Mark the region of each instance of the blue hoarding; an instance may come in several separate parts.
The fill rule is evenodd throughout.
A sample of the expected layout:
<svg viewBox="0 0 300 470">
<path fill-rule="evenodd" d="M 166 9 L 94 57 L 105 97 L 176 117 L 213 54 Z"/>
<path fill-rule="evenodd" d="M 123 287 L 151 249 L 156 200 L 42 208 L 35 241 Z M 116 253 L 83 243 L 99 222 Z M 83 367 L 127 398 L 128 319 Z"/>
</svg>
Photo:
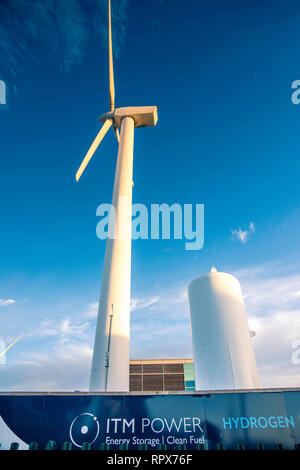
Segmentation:
<svg viewBox="0 0 300 470">
<path fill-rule="evenodd" d="M 21 449 L 27 449 L 30 442 L 39 442 L 42 449 L 50 439 L 56 441 L 59 449 L 65 441 L 72 441 L 74 449 L 80 449 L 84 442 L 90 442 L 93 449 L 99 449 L 102 443 L 108 445 L 110 449 L 119 449 L 121 445 L 137 450 L 142 444 L 152 451 L 166 445 L 168 449 L 176 449 L 180 446 L 190 449 L 195 449 L 202 445 L 207 449 L 215 449 L 218 444 L 223 444 L 226 449 L 235 449 L 238 443 L 243 443 L 246 449 L 256 449 L 258 443 L 263 444 L 265 449 L 273 449 L 278 442 L 286 449 L 294 449 L 295 444 L 300 443 L 300 390 L 286 391 L 275 391 L 160 395 L 130 395 L 61 394 L 0 394 L 0 442 L 2 448 L 8 448 L 11 442 L 19 442 Z"/>
</svg>

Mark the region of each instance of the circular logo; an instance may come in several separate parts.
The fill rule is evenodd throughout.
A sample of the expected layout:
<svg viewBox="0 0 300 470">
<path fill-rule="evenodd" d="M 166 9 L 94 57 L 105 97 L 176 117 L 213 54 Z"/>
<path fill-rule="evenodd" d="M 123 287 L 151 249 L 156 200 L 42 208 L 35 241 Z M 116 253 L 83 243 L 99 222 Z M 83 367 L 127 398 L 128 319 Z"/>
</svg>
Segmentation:
<svg viewBox="0 0 300 470">
<path fill-rule="evenodd" d="M 77 447 L 81 448 L 83 443 L 86 442 L 93 444 L 96 440 L 99 434 L 100 429 L 99 424 L 97 417 L 89 413 L 82 413 L 73 420 L 70 427 L 70 438 L 73 444 Z"/>
</svg>

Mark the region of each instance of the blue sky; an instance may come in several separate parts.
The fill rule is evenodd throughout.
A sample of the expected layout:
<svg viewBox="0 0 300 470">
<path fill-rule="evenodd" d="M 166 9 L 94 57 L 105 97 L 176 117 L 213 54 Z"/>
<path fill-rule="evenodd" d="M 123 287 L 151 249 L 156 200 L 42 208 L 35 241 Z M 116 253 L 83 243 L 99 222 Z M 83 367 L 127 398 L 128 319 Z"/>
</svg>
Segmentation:
<svg viewBox="0 0 300 470">
<path fill-rule="evenodd" d="M 191 357 L 192 353 L 186 289 L 189 281 L 213 267 L 238 275 L 244 293 L 249 323 L 257 332 L 253 342 L 263 386 L 300 386 L 300 366 L 291 363 L 292 343 L 300 337 L 299 179 L 300 175 L 299 138 L 300 107 L 291 103 L 292 82 L 300 78 L 299 38 L 300 24 L 300 4 L 295 0 L 192 0 L 187 3 L 183 0 L 112 0 L 116 98 L 116 105 L 159 105 L 159 120 L 156 128 L 136 129 L 135 138 L 133 202 L 147 204 L 156 203 L 205 204 L 205 245 L 201 251 L 185 251 L 185 240 L 138 240 L 133 242 L 132 269 L 132 357 Z M 99 128 L 98 116 L 108 110 L 108 75 L 106 5 L 105 0 L 3 0 L 0 6 L 0 80 L 6 81 L 7 105 L 0 105 L 0 205 L 1 209 L 0 282 L 0 336 L 7 344 L 21 334 L 22 338 L 7 354 L 5 366 L 1 366 L 0 389 L 87 389 L 105 244 L 96 237 L 96 207 L 111 200 L 117 148 L 112 131 L 107 135 L 79 183 L 75 183 L 75 173 Z"/>
</svg>

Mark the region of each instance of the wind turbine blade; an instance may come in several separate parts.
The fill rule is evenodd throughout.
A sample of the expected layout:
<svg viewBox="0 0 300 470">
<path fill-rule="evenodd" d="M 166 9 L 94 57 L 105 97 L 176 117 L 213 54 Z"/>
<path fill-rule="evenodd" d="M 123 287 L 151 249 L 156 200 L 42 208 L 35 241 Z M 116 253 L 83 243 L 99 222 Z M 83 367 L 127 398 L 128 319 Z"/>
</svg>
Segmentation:
<svg viewBox="0 0 300 470">
<path fill-rule="evenodd" d="M 113 126 L 113 129 L 115 134 L 118 141 L 118 143 L 120 138 L 119 129 L 117 127 Z"/>
<path fill-rule="evenodd" d="M 106 120 L 103 125 L 101 129 L 91 146 L 87 153 L 78 170 L 76 174 L 76 181 L 78 182 L 81 176 L 92 157 L 95 152 L 108 131 L 112 124 L 112 120 Z"/>
<path fill-rule="evenodd" d="M 0 357 L 2 357 L 15 343 L 16 345 L 16 342 L 20 340 L 23 335 L 20 335 L 17 339 L 13 341 L 14 342 L 10 344 L 7 348 L 0 352 Z"/>
<path fill-rule="evenodd" d="M 111 0 L 109 0 L 109 99 L 110 111 L 114 111 L 115 107 L 115 93 L 114 78 L 113 61 L 112 40 L 111 16 Z"/>
</svg>

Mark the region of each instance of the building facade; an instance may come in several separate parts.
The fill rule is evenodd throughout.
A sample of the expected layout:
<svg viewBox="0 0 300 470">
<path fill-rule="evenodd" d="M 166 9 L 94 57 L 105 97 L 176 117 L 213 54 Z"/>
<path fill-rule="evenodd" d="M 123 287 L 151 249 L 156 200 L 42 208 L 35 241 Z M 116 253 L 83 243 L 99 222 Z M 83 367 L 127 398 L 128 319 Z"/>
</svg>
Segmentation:
<svg viewBox="0 0 300 470">
<path fill-rule="evenodd" d="M 130 391 L 145 391 L 149 392 L 176 391 L 191 391 L 195 390 L 194 364 L 192 359 L 145 359 L 141 360 L 130 360 Z"/>
</svg>

